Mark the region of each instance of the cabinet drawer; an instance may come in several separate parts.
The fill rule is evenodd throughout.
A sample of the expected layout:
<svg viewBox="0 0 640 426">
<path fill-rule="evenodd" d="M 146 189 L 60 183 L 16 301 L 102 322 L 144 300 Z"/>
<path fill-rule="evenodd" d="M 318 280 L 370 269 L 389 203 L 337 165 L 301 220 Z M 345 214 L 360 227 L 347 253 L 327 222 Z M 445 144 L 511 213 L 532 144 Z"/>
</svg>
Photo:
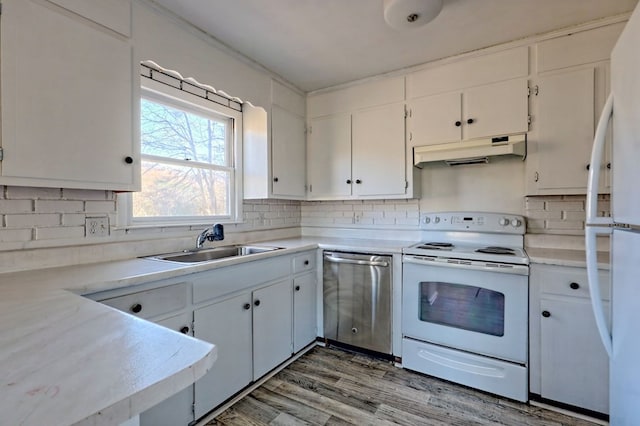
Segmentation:
<svg viewBox="0 0 640 426">
<path fill-rule="evenodd" d="M 193 334 L 190 315 L 187 313 L 183 313 L 178 315 L 167 318 L 156 322 L 156 323 L 165 327 L 181 333 L 187 335 L 192 336 Z"/>
<path fill-rule="evenodd" d="M 183 309 L 187 306 L 188 283 L 180 283 L 173 285 L 149 290 L 103 300 L 99 301 L 102 303 L 117 309 L 137 316 L 143 318 L 152 318 L 164 314 Z"/>
<path fill-rule="evenodd" d="M 309 271 L 314 269 L 316 265 L 316 253 L 315 251 L 309 252 L 293 257 L 293 274 Z"/>
<path fill-rule="evenodd" d="M 567 267 L 548 265 L 534 265 L 532 268 L 532 280 L 536 280 L 540 286 L 540 292 L 559 295 L 589 298 L 589 285 L 587 277 L 587 272 L 585 268 Z M 599 278 L 601 290 L 601 296 L 603 300 L 610 300 L 610 296 L 609 271 L 599 270 Z"/>
</svg>

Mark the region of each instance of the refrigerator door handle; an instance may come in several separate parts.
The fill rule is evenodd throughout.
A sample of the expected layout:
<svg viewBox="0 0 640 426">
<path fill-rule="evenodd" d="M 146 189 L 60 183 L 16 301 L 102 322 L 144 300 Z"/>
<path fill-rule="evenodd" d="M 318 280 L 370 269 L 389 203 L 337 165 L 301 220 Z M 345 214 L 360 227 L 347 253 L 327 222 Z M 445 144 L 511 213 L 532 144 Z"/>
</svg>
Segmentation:
<svg viewBox="0 0 640 426">
<path fill-rule="evenodd" d="M 600 173 L 600 167 L 605 146 L 606 134 L 609 120 L 613 112 L 613 97 L 610 93 L 599 120 L 594 139 L 589 172 L 586 207 L 585 243 L 587 272 L 591 302 L 599 334 L 607 353 L 611 358 L 612 350 L 612 339 L 607 324 L 601 297 L 597 265 L 597 234 L 611 234 L 612 218 L 597 217 L 597 204 Z"/>
</svg>

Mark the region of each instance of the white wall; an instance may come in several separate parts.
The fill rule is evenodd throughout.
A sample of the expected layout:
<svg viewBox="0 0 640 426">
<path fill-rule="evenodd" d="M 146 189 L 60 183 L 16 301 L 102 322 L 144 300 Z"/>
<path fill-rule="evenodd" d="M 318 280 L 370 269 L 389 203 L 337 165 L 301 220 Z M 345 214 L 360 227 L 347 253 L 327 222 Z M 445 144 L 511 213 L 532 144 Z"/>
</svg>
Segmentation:
<svg viewBox="0 0 640 426">
<path fill-rule="evenodd" d="M 420 203 L 420 210 L 424 212 L 453 210 L 476 211 L 488 211 L 518 214 L 524 214 L 525 174 L 525 165 L 521 160 L 510 158 L 490 158 L 490 163 L 484 164 L 453 166 L 448 166 L 444 164 L 430 164 L 421 169 L 422 191 Z"/>
</svg>

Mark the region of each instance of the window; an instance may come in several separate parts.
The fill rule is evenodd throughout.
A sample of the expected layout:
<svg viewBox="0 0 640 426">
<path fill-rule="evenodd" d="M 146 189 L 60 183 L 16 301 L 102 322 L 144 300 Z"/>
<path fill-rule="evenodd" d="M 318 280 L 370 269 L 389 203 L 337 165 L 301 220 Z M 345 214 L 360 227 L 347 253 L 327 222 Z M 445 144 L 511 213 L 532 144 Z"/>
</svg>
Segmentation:
<svg viewBox="0 0 640 426">
<path fill-rule="evenodd" d="M 145 81 L 141 92 L 140 111 L 141 171 L 141 192 L 130 194 L 127 208 L 129 212 L 128 225 L 189 224 L 208 224 L 222 221 L 230 222 L 237 221 L 241 213 L 240 151 L 241 112 L 168 85 L 151 80 Z"/>
</svg>

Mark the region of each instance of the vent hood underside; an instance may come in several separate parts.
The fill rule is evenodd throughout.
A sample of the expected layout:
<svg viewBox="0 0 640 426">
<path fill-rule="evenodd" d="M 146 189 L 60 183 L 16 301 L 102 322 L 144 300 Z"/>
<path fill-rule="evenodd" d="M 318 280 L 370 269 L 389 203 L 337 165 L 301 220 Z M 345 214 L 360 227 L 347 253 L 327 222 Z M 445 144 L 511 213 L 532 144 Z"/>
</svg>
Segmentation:
<svg viewBox="0 0 640 426">
<path fill-rule="evenodd" d="M 467 164 L 488 163 L 490 157 L 504 155 L 518 157 L 524 160 L 527 154 L 526 143 L 526 134 L 521 134 L 517 135 L 504 136 L 485 139 L 471 140 L 459 142 L 443 144 L 414 147 L 414 165 L 420 167 L 426 163 L 437 162 L 444 162 L 450 166 Z"/>
</svg>

